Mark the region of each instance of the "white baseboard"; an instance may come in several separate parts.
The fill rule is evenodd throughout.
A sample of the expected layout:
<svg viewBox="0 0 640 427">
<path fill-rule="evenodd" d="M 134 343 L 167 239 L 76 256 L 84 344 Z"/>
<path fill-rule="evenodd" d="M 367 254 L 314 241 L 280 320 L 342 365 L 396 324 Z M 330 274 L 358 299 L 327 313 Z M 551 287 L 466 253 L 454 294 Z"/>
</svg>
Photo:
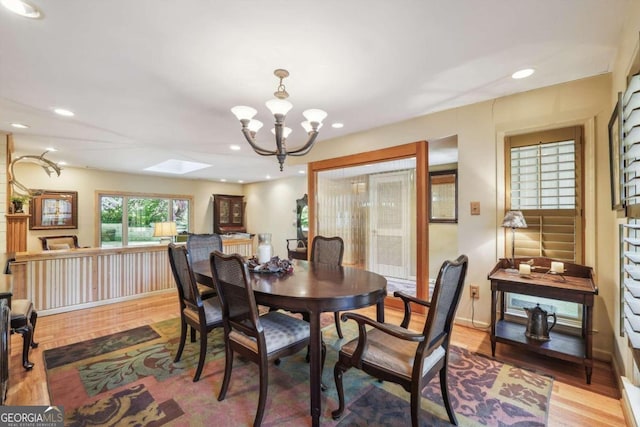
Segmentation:
<svg viewBox="0 0 640 427">
<path fill-rule="evenodd" d="M 640 427 L 640 387 L 633 385 L 626 377 L 622 377 L 623 386 L 622 395 L 622 406 L 624 415 L 628 426 L 631 427 Z"/>
</svg>

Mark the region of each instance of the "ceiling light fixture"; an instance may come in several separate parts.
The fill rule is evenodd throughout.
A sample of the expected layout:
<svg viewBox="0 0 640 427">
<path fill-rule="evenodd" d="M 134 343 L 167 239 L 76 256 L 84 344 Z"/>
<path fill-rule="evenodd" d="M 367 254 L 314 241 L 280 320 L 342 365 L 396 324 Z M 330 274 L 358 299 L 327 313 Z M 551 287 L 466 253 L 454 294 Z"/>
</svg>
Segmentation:
<svg viewBox="0 0 640 427">
<path fill-rule="evenodd" d="M 24 124 L 18 123 L 11 123 L 11 126 L 15 128 L 24 129 L 30 128 L 29 127 L 29 126 Z"/>
<path fill-rule="evenodd" d="M 307 154 L 313 146 L 322 122 L 327 115 L 325 111 L 317 109 L 310 109 L 302 112 L 307 121 L 300 123 L 308 135 L 307 142 L 300 147 L 292 150 L 287 150 L 286 140 L 292 129 L 285 127 L 285 116 L 293 106 L 287 99 L 289 95 L 286 91 L 282 80 L 289 76 L 289 71 L 282 69 L 276 69 L 273 74 L 280 80 L 277 90 L 274 94 L 275 98 L 266 102 L 267 107 L 275 117 L 275 128 L 271 131 L 275 134 L 276 144 L 276 150 L 269 150 L 262 148 L 256 144 L 255 135 L 263 125 L 260 121 L 253 119 L 257 112 L 254 108 L 246 106 L 235 106 L 230 110 L 242 124 L 242 132 L 251 147 L 257 154 L 265 156 L 276 156 L 280 165 L 281 172 L 287 155 L 300 156 Z"/>
<path fill-rule="evenodd" d="M 332 128 L 339 129 L 344 127 L 344 124 L 339 122 L 336 122 L 332 124 Z"/>
<path fill-rule="evenodd" d="M 26 18 L 36 19 L 41 17 L 41 13 L 39 9 L 25 1 L 21 0 L 0 0 L 0 3 L 6 8 L 12 12 Z"/>
<path fill-rule="evenodd" d="M 513 73 L 511 77 L 514 79 L 522 79 L 531 76 L 535 71 L 535 70 L 531 68 L 526 68 L 528 69 L 522 69 L 517 71 Z"/>
<path fill-rule="evenodd" d="M 56 114 L 67 117 L 72 117 L 75 115 L 72 111 L 62 108 L 54 108 L 54 110 L 53 110 Z"/>
</svg>

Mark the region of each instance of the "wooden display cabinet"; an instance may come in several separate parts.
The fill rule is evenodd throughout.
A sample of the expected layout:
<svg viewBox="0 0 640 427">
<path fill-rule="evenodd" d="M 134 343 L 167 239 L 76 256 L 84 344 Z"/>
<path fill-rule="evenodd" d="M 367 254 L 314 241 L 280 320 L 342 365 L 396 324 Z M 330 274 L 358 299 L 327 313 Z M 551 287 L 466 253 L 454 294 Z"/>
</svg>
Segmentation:
<svg viewBox="0 0 640 427">
<path fill-rule="evenodd" d="M 220 234 L 239 233 L 246 233 L 246 228 L 244 222 L 244 197 L 242 196 L 214 194 L 213 206 L 214 218 L 213 225 L 214 233 Z"/>
</svg>

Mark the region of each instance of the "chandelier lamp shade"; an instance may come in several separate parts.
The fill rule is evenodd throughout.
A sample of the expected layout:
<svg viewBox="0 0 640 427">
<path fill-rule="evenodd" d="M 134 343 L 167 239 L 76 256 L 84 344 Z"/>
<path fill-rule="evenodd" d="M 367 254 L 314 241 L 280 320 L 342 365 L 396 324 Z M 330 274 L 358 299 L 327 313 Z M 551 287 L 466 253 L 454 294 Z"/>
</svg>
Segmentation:
<svg viewBox="0 0 640 427">
<path fill-rule="evenodd" d="M 502 227 L 507 228 L 511 228 L 512 232 L 511 251 L 511 268 L 506 270 L 507 272 L 512 273 L 517 273 L 518 271 L 515 267 L 515 228 L 527 228 L 527 224 L 524 217 L 523 213 L 520 211 L 512 211 L 507 212 L 503 220 Z"/>
<path fill-rule="evenodd" d="M 230 110 L 242 124 L 242 131 L 247 141 L 256 153 L 263 156 L 276 156 L 282 172 L 286 156 L 303 156 L 311 150 L 314 144 L 323 120 L 327 117 L 327 113 L 319 109 L 309 109 L 302 112 L 305 119 L 301 125 L 307 133 L 307 141 L 300 147 L 293 149 L 287 149 L 287 139 L 293 130 L 285 126 L 286 114 L 292 109 L 293 105 L 285 99 L 289 97 L 282 80 L 289 76 L 289 71 L 282 69 L 275 69 L 274 74 L 280 81 L 276 91 L 274 94 L 275 98 L 265 102 L 275 119 L 275 124 L 272 132 L 275 136 L 276 150 L 268 150 L 256 144 L 256 134 L 264 124 L 254 118 L 258 110 L 248 106 L 235 106 Z"/>
</svg>

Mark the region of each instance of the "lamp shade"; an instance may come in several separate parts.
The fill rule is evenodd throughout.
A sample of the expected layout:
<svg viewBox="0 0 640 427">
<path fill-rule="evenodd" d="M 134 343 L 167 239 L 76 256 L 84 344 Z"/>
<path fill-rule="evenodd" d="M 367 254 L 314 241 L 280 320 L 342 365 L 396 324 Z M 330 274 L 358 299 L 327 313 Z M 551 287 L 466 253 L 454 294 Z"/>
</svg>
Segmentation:
<svg viewBox="0 0 640 427">
<path fill-rule="evenodd" d="M 266 102 L 267 107 L 271 112 L 271 113 L 275 115 L 280 114 L 284 116 L 290 111 L 293 106 L 290 102 L 282 99 L 272 99 Z"/>
<path fill-rule="evenodd" d="M 231 112 L 235 115 L 238 120 L 244 120 L 242 119 L 250 120 L 257 114 L 257 110 L 251 107 L 245 106 L 236 106 L 231 109 Z"/>
<path fill-rule="evenodd" d="M 503 220 L 502 227 L 515 229 L 516 228 L 527 228 L 527 224 L 521 211 L 508 211 L 505 215 Z"/>
<path fill-rule="evenodd" d="M 163 222 L 155 223 L 153 237 L 171 237 L 177 235 L 176 223 L 172 221 L 168 222 Z"/>
</svg>

